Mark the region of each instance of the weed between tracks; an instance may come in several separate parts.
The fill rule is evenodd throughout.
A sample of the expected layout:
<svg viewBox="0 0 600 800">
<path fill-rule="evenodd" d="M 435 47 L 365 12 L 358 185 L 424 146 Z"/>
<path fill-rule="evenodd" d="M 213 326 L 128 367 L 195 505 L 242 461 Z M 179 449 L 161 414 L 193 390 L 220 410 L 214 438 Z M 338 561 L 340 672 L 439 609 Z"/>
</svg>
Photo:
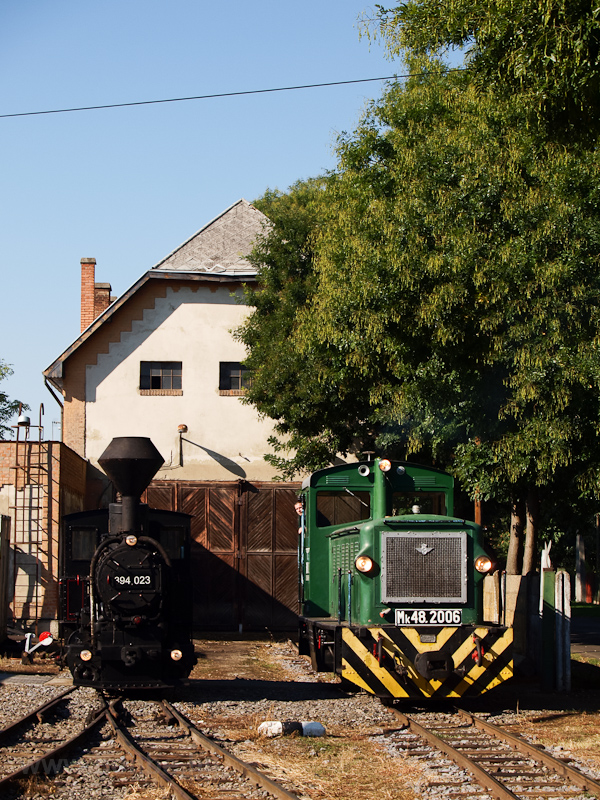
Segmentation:
<svg viewBox="0 0 600 800">
<path fill-rule="evenodd" d="M 558 756 L 562 750 L 568 751 L 574 758 L 586 762 L 600 772 L 600 710 L 583 711 L 572 711 L 566 710 L 562 711 L 534 714 L 521 717 L 517 725 L 506 726 L 523 736 L 534 738 L 537 743 L 542 744 L 546 747 L 559 748 Z"/>
<path fill-rule="evenodd" d="M 363 800 L 374 797 L 380 800 L 412 800 L 418 796 L 413 787 L 422 779 L 420 767 L 414 764 L 408 765 L 401 759 L 390 759 L 383 747 L 369 737 L 381 732 L 380 728 L 332 726 L 324 737 L 303 737 L 298 734 L 271 739 L 257 734 L 258 725 L 271 714 L 251 716 L 211 718 L 211 727 L 218 729 L 224 746 L 229 748 L 234 741 L 236 755 L 290 788 L 300 797 L 323 800 L 335 797 L 341 800 Z"/>
</svg>

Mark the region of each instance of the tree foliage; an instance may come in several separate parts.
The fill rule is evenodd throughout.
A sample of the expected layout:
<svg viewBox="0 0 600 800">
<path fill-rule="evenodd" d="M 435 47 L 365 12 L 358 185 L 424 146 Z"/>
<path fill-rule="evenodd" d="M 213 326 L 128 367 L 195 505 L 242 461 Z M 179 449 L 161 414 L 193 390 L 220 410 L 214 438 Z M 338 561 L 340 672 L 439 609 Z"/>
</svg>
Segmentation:
<svg viewBox="0 0 600 800">
<path fill-rule="evenodd" d="M 299 321 L 303 310 L 312 308 L 315 297 L 314 246 L 322 220 L 322 200 L 330 177 L 297 182 L 287 193 L 269 191 L 254 204 L 271 220 L 249 258 L 258 270 L 259 289 L 246 289 L 246 302 L 254 309 L 247 321 L 235 334 L 248 350 L 246 365 L 252 372 L 252 383 L 247 392 L 246 402 L 252 403 L 260 413 L 274 420 L 276 435 L 270 441 L 275 453 L 266 456 L 284 478 L 291 478 L 299 471 L 316 469 L 329 463 L 335 453 L 348 451 L 364 435 L 368 406 L 354 391 L 356 382 L 343 357 L 334 357 L 325 342 L 301 351 L 298 341 Z"/>
<path fill-rule="evenodd" d="M 470 74 L 478 87 L 486 90 L 491 87 L 497 96 L 507 98 L 518 92 L 521 101 L 538 120 L 543 120 L 546 135 L 595 136 L 599 133 L 600 91 L 600 7 L 588 0 L 506 0 L 441 2 L 437 0 L 407 0 L 401 4 L 388 9 L 377 5 L 377 25 L 392 54 L 435 55 L 453 47 L 465 47 Z"/>
<path fill-rule="evenodd" d="M 385 425 L 388 445 L 394 424 L 412 452 L 428 447 L 440 459 L 454 451 L 456 467 L 473 494 L 490 495 L 523 482 L 547 483 L 558 468 L 578 464 L 582 489 L 598 486 L 598 465 L 593 443 L 600 429 L 597 404 L 600 319 L 597 308 L 600 231 L 596 210 L 599 197 L 594 176 L 598 166 L 595 151 L 569 151 L 550 142 L 541 147 L 532 133 L 518 125 L 519 104 L 498 104 L 496 96 L 476 91 L 465 75 L 451 73 L 392 87 L 363 120 L 361 127 L 341 144 L 339 178 L 328 186 L 328 218 L 320 234 L 316 264 L 319 281 L 314 310 L 304 318 L 303 336 L 335 348 L 370 387 L 370 402 L 376 419 Z"/>
<path fill-rule="evenodd" d="M 0 391 L 0 440 L 4 440 L 11 431 L 10 427 L 5 423 L 19 411 L 20 404 L 19 401 L 10 400 L 5 392 Z M 12 368 L 4 362 L 0 360 L 0 381 L 14 373 Z"/>
<path fill-rule="evenodd" d="M 595 11 L 585 29 L 586 8 L 576 4 L 569 23 L 553 24 L 553 3 L 542 21 L 526 4 L 497 3 L 480 7 L 413 0 L 389 11 L 380 8 L 380 21 L 391 50 L 403 47 L 413 78 L 390 85 L 365 114 L 356 130 L 339 140 L 337 171 L 323 180 L 295 186 L 288 195 L 267 195 L 263 208 L 274 224 L 254 254 L 264 288 L 248 298 L 255 309 L 241 335 L 250 352 L 249 363 L 258 373 L 250 398 L 262 412 L 276 419 L 283 438 L 275 462 L 292 472 L 334 458 L 336 452 L 367 447 L 393 455 L 425 455 L 452 469 L 472 498 L 502 500 L 513 508 L 513 530 L 529 519 L 529 570 L 535 529 L 558 492 L 568 501 L 597 498 L 600 487 L 600 457 L 596 443 L 600 434 L 600 214 L 599 156 L 592 135 L 564 136 L 579 114 L 594 77 L 586 78 L 581 63 L 594 64 Z M 434 56 L 443 45 L 470 44 L 472 48 L 469 70 L 453 72 Z M 558 70 L 539 57 L 540 46 L 549 51 L 552 34 L 556 39 Z M 568 48 L 583 48 L 569 74 Z M 527 77 L 518 72 L 528 52 L 533 66 Z M 590 504 L 579 503 L 582 514 L 590 514 Z M 291 461 L 280 454 L 295 448 Z M 600 119 L 592 104 L 585 111 Z M 553 125 L 563 125 L 560 137 Z"/>
</svg>

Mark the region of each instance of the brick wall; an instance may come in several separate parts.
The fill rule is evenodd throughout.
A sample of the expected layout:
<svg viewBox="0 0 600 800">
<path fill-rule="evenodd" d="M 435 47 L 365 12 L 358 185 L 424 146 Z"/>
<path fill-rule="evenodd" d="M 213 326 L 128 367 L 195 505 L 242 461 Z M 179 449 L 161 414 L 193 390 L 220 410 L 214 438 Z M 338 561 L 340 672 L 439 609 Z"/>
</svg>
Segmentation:
<svg viewBox="0 0 600 800">
<path fill-rule="evenodd" d="M 9 468 L 14 465 L 15 461 L 15 443 L 7 441 L 2 441 L 0 444 L 0 487 L 5 484 L 14 485 L 14 471 Z"/>
<path fill-rule="evenodd" d="M 87 462 L 60 442 L 20 442 L 17 455 L 16 442 L 0 442 L 0 489 L 16 486 L 16 493 L 10 492 L 11 539 L 10 544 L 16 572 L 10 575 L 10 611 L 16 624 L 26 629 L 38 622 L 53 629 L 58 611 L 58 578 L 61 519 L 65 513 L 84 509 L 84 504 Z"/>
</svg>

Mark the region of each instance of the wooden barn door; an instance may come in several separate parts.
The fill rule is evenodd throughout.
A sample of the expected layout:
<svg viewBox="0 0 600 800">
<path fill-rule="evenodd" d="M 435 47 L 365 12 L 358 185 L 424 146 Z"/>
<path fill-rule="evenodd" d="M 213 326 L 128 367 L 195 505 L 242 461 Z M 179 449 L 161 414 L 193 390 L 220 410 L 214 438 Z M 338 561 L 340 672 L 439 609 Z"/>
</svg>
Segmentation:
<svg viewBox="0 0 600 800">
<path fill-rule="evenodd" d="M 295 486 L 267 483 L 157 482 L 148 487 L 145 499 L 151 507 L 185 512 L 192 517 L 192 571 L 194 606 L 194 626 L 196 630 L 249 630 L 256 631 L 292 629 L 295 625 L 298 606 L 297 534 L 298 520 L 294 510 Z"/>
<path fill-rule="evenodd" d="M 238 628 L 237 582 L 238 561 L 237 554 L 238 550 L 236 517 L 237 501 L 237 485 L 197 486 L 184 484 L 179 487 L 179 510 L 192 515 L 192 566 L 194 589 L 194 619 L 196 628 L 208 630 L 231 630 Z"/>
<path fill-rule="evenodd" d="M 241 556 L 242 561 L 241 568 L 245 577 L 241 615 L 241 623 L 244 629 L 255 630 L 280 630 L 294 627 L 298 608 L 298 518 L 294 510 L 296 494 L 293 488 L 280 488 L 269 484 L 258 487 L 250 485 L 242 497 Z"/>
</svg>

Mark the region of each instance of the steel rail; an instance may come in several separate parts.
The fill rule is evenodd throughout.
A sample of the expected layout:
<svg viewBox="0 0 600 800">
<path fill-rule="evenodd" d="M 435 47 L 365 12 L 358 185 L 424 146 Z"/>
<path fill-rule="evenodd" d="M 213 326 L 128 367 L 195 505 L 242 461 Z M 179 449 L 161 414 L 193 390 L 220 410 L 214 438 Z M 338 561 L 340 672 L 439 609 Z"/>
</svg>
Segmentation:
<svg viewBox="0 0 600 800">
<path fill-rule="evenodd" d="M 194 742 L 204 749 L 222 758 L 225 764 L 239 772 L 244 777 L 281 800 L 298 800 L 298 796 L 288 791 L 278 783 L 227 751 L 200 732 L 192 723 L 166 700 L 161 701 L 166 712 L 174 717 L 180 727 L 187 731 Z"/>
<path fill-rule="evenodd" d="M 60 757 L 65 756 L 68 751 L 79 744 L 88 737 L 91 732 L 98 726 L 100 722 L 104 722 L 107 715 L 105 710 L 101 710 L 94 718 L 83 730 L 60 745 L 52 750 L 47 752 L 42 755 L 18 770 L 0 780 L 0 790 L 12 782 L 21 778 L 40 774 L 40 766 L 42 769 L 42 774 L 46 776 L 56 774 L 61 771 Z"/>
<path fill-rule="evenodd" d="M 517 735 L 509 732 L 497 726 L 471 714 L 457 707 L 457 713 L 477 728 L 502 740 L 519 751 L 526 754 L 543 763 L 596 797 L 600 797 L 600 783 L 586 775 L 577 769 L 572 767 Z"/>
<path fill-rule="evenodd" d="M 75 691 L 76 687 L 71 687 L 55 697 L 47 701 L 35 709 L 0 730 L 0 740 L 12 733 L 19 727 L 31 721 L 36 717 L 40 723 L 44 715 L 53 708 L 53 706 L 57 705 L 68 695 Z"/>
<path fill-rule="evenodd" d="M 189 793 L 171 776 L 164 770 L 138 746 L 134 739 L 120 726 L 118 719 L 118 712 L 111 706 L 106 715 L 110 723 L 118 743 L 151 778 L 170 792 L 170 796 L 174 796 L 178 800 L 198 800 L 195 796 Z"/>
<path fill-rule="evenodd" d="M 396 709 L 390 709 L 394 715 L 404 723 L 413 732 L 427 741 L 434 747 L 444 753 L 459 766 L 464 768 L 471 772 L 479 783 L 497 800 L 520 800 L 517 796 L 480 766 L 432 732 L 422 726 L 414 720 Z"/>
</svg>

